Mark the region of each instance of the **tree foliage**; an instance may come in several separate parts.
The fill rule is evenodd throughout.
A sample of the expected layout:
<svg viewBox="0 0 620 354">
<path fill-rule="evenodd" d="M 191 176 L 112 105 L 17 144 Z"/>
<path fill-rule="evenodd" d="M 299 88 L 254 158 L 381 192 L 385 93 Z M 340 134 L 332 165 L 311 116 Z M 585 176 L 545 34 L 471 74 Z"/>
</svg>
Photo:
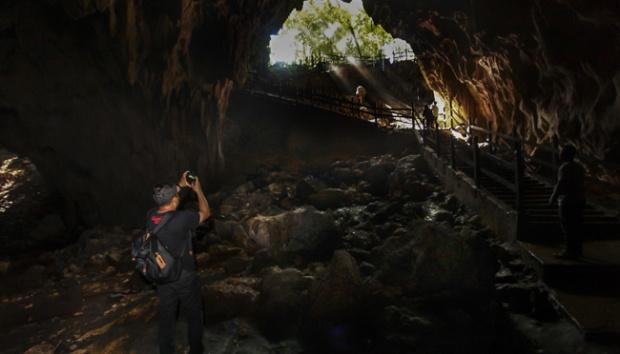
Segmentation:
<svg viewBox="0 0 620 354">
<path fill-rule="evenodd" d="M 340 0 L 307 0 L 301 11 L 294 10 L 284 24 L 281 33 L 289 31 L 294 32 L 297 43 L 296 61 L 300 63 L 319 60 L 323 58 L 346 57 L 352 57 L 359 58 L 384 56 L 383 49 L 385 45 L 394 41 L 390 34 L 385 31 L 380 25 L 376 25 L 366 12 L 362 10 L 353 15 L 340 5 Z"/>
</svg>

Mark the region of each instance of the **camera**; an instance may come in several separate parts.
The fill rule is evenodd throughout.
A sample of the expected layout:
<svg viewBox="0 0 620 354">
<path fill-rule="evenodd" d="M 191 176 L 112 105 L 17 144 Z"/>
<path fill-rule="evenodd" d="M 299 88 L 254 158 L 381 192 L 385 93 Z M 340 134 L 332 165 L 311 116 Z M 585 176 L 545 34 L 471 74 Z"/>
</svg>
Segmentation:
<svg viewBox="0 0 620 354">
<path fill-rule="evenodd" d="M 191 185 L 195 182 L 197 178 L 195 174 L 191 172 L 188 172 L 186 175 L 186 182 L 190 185 Z"/>
</svg>

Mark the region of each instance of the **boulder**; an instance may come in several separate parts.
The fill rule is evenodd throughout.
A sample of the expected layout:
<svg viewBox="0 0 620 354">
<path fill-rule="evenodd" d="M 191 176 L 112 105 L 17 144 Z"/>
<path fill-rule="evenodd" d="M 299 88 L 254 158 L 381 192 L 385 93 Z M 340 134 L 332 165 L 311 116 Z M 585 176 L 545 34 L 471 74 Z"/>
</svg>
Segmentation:
<svg viewBox="0 0 620 354">
<path fill-rule="evenodd" d="M 35 264 L 26 269 L 10 269 L 6 277 L 2 278 L 2 287 L 0 287 L 0 295 L 16 294 L 27 290 L 38 289 L 43 285 L 49 276 L 49 272 L 47 268 L 39 264 Z"/>
<path fill-rule="evenodd" d="M 295 188 L 295 196 L 300 199 L 304 200 L 310 195 L 316 193 L 322 189 L 326 188 L 325 184 L 312 176 L 307 176 L 302 180 L 298 182 Z"/>
<path fill-rule="evenodd" d="M 308 327 L 321 330 L 321 327 L 325 329 L 333 325 L 353 321 L 358 312 L 361 301 L 361 296 L 360 292 L 362 283 L 360 272 L 356 260 L 346 251 L 340 250 L 335 252 L 329 266 L 326 271 L 313 285 L 310 291 L 310 303 L 305 320 Z"/>
<path fill-rule="evenodd" d="M 215 233 L 218 235 L 221 240 L 228 241 L 237 247 L 246 248 L 249 246 L 249 238 L 246 231 L 241 224 L 235 221 L 231 220 L 227 221 L 223 220 L 219 220 L 215 219 L 213 224 L 214 224 Z"/>
<path fill-rule="evenodd" d="M 32 296 L 15 298 L 15 301 L 8 301 L 0 303 L 0 329 L 7 329 L 16 327 L 27 323 L 46 320 L 56 316 L 69 316 L 81 310 L 82 304 L 80 285 L 72 280 L 66 280 L 52 288 L 48 288 Z"/>
<path fill-rule="evenodd" d="M 252 316 L 255 312 L 255 306 L 259 293 L 254 287 L 258 282 L 259 278 L 243 277 L 233 277 L 224 279 L 202 287 L 206 318 L 215 319 L 231 318 L 242 316 Z"/>
<path fill-rule="evenodd" d="M 270 183 L 266 188 L 269 193 L 275 198 L 278 199 L 283 197 L 287 195 L 287 190 L 286 186 L 281 183 Z"/>
<path fill-rule="evenodd" d="M 398 202 L 391 202 L 386 204 L 385 204 L 378 208 L 377 209 L 371 219 L 374 223 L 383 223 L 388 220 L 389 217 L 401 211 L 402 207 L 402 204 Z"/>
<path fill-rule="evenodd" d="M 444 209 L 454 213 L 458 210 L 460 205 L 458 199 L 453 195 L 447 195 L 445 199 L 441 204 L 440 206 Z"/>
<path fill-rule="evenodd" d="M 207 251 L 207 255 L 203 257 L 205 257 L 205 263 L 215 263 L 223 261 L 228 259 L 231 257 L 238 255 L 243 254 L 243 250 L 241 248 L 222 244 L 216 244 L 209 247 Z"/>
<path fill-rule="evenodd" d="M 223 200 L 220 206 L 220 214 L 223 216 L 230 216 L 236 218 L 242 218 L 249 215 L 254 214 L 259 210 L 269 206 L 273 203 L 272 196 L 260 190 L 256 190 L 250 193 L 234 193 Z"/>
<path fill-rule="evenodd" d="M 259 321 L 264 332 L 272 337 L 280 337 L 293 335 L 297 330 L 297 324 L 306 302 L 307 291 L 312 281 L 312 277 L 307 277 L 299 270 L 292 268 L 282 269 L 275 267 L 267 271 L 263 278 L 260 288 L 261 292 L 258 298 L 258 314 Z"/>
<path fill-rule="evenodd" d="M 244 272 L 250 265 L 253 262 L 250 258 L 244 255 L 240 255 L 238 256 L 234 256 L 225 261 L 222 265 L 225 270 L 226 274 L 230 275 Z"/>
<path fill-rule="evenodd" d="M 409 195 L 409 200 L 416 202 L 425 201 L 435 192 L 436 186 L 432 185 L 428 183 L 417 181 L 412 181 L 406 184 L 403 189 L 404 189 L 405 194 Z"/>
<path fill-rule="evenodd" d="M 363 230 L 351 230 L 350 232 L 343 236 L 343 241 L 346 241 L 350 246 L 354 248 L 369 249 L 375 246 L 379 241 L 377 235 L 371 232 Z"/>
<path fill-rule="evenodd" d="M 348 184 L 353 182 L 358 179 L 361 175 L 361 171 L 352 169 L 347 167 L 338 167 L 331 170 L 331 175 L 337 183 L 343 183 Z"/>
<path fill-rule="evenodd" d="M 330 214 L 318 211 L 312 207 L 303 207 L 290 211 L 273 216 L 257 216 L 246 221 L 246 227 L 249 237 L 255 241 L 259 246 L 269 248 L 275 251 L 282 251 L 310 255 L 314 255 L 323 251 L 329 251 L 324 247 L 329 244 L 336 232 L 334 221 Z"/>
<path fill-rule="evenodd" d="M 30 348 L 23 353 L 26 354 L 54 354 L 56 349 L 55 346 L 48 342 L 44 341 L 44 342 L 38 344 Z"/>
<path fill-rule="evenodd" d="M 314 206 L 320 210 L 333 209 L 345 206 L 351 204 L 352 196 L 346 191 L 341 189 L 335 188 L 327 188 L 319 191 L 308 196 L 306 200 L 310 204 Z"/>
<path fill-rule="evenodd" d="M 67 231 L 65 225 L 62 219 L 59 215 L 55 214 L 51 214 L 44 217 L 30 233 L 29 236 L 32 240 L 39 241 L 56 241 L 60 238 L 65 238 Z"/>
<path fill-rule="evenodd" d="M 485 299 L 492 293 L 494 286 L 494 278 L 497 267 L 496 259 L 491 248 L 485 240 L 475 234 L 463 235 L 456 235 L 448 229 L 439 225 L 422 222 L 418 222 L 411 226 L 410 234 L 388 238 L 384 244 L 373 251 L 373 258 L 380 267 L 378 278 L 384 283 L 397 286 L 402 285 L 406 293 L 419 296 L 441 294 L 460 297 L 477 296 L 481 300 Z"/>
<path fill-rule="evenodd" d="M 446 222 L 449 224 L 453 224 L 454 222 L 454 217 L 452 212 L 445 210 L 438 210 L 433 217 L 433 219 L 437 222 Z"/>
<path fill-rule="evenodd" d="M 371 165 L 366 171 L 365 176 L 366 181 L 369 183 L 368 188 L 368 192 L 374 195 L 379 196 L 383 196 L 387 194 L 388 190 L 388 182 L 390 174 L 394 168 L 395 164 L 391 162 L 380 161 Z"/>
<path fill-rule="evenodd" d="M 263 269 L 272 266 L 277 265 L 278 263 L 277 255 L 271 249 L 267 248 L 262 248 L 255 253 L 250 267 L 250 271 L 255 272 L 261 271 Z"/>
</svg>

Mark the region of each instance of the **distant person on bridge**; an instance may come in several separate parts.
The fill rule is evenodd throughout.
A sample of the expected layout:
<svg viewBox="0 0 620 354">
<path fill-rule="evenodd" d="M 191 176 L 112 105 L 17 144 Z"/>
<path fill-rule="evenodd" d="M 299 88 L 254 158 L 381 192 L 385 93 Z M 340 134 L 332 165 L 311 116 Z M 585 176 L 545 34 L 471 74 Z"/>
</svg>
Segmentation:
<svg viewBox="0 0 620 354">
<path fill-rule="evenodd" d="M 434 119 L 434 121 L 438 121 L 439 115 L 439 108 L 436 101 L 434 101 L 432 106 L 431 109 Z"/>
<path fill-rule="evenodd" d="M 577 259 L 582 255 L 582 216 L 585 205 L 584 178 L 585 173 L 583 167 L 574 161 L 577 151 L 573 145 L 565 145 L 560 152 L 560 159 L 561 165 L 559 168 L 557 181 L 552 194 L 549 200 L 550 206 L 558 202 L 560 220 L 565 242 L 565 249 L 556 255 L 563 258 Z"/>
<path fill-rule="evenodd" d="M 433 128 L 434 126 L 435 121 L 435 117 L 429 105 L 425 105 L 423 113 L 426 127 L 427 130 Z"/>
</svg>

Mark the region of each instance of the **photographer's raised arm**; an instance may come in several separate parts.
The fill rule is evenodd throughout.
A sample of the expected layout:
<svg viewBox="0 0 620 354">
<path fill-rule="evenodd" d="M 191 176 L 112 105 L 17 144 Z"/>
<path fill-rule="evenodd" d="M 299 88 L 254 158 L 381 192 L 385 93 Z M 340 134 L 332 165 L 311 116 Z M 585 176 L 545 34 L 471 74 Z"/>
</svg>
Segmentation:
<svg viewBox="0 0 620 354">
<path fill-rule="evenodd" d="M 201 223 L 205 220 L 210 217 L 210 208 L 208 202 L 204 193 L 201 186 L 199 179 L 196 179 L 191 186 L 192 190 L 196 193 L 198 202 L 199 214 L 199 223 Z"/>
</svg>

